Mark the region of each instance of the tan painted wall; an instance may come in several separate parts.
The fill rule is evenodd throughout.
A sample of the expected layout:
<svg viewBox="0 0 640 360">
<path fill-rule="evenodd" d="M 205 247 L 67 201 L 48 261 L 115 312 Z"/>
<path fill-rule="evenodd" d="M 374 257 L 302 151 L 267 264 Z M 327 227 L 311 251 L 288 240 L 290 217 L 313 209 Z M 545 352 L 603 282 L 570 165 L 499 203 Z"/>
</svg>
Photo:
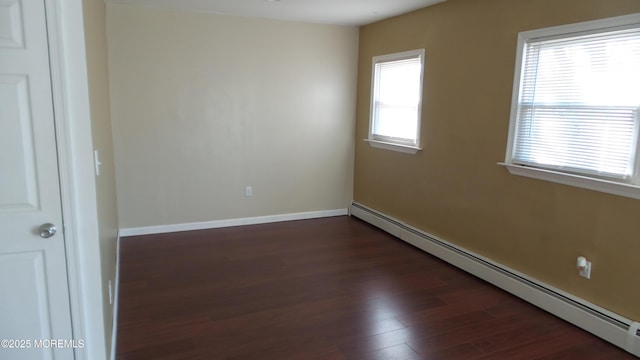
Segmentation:
<svg viewBox="0 0 640 360">
<path fill-rule="evenodd" d="M 172 224 L 344 208 L 352 197 L 354 132 L 358 30 L 354 28 L 243 18 L 210 14 L 108 4 L 107 11 L 112 108 L 117 171 L 119 217 L 122 228 Z M 253 198 L 244 197 L 245 186 L 253 186 Z"/>
<path fill-rule="evenodd" d="M 108 282 L 115 279 L 116 238 L 118 229 L 112 135 L 110 109 L 109 86 L 107 59 L 106 20 L 105 3 L 101 0 L 83 0 L 83 9 L 85 33 L 85 43 L 87 55 L 87 66 L 89 86 L 89 94 L 91 117 L 92 141 L 95 149 L 99 150 L 101 165 L 101 174 L 95 178 L 96 185 L 97 207 L 100 241 L 100 254 L 103 296 L 105 333 L 107 347 L 111 342 L 113 307 L 109 303 Z M 109 348 L 105 351 L 109 355 Z"/>
<path fill-rule="evenodd" d="M 450 0 L 445 3 L 370 25 L 361 28 L 357 110 L 355 180 L 354 193 L 357 201 L 405 221 L 410 224 L 632 319 L 640 320 L 640 290 L 637 279 L 640 269 L 640 201 L 512 175 L 495 163 L 504 160 L 508 128 L 517 36 L 520 31 L 626 14 L 640 11 L 640 2 L 635 0 Z M 424 84 L 422 139 L 424 149 L 415 156 L 371 148 L 361 140 L 368 136 L 371 56 L 425 47 L 426 51 L 426 76 Z M 584 255 L 593 262 L 592 280 L 577 277 L 575 263 L 577 255 Z"/>
</svg>

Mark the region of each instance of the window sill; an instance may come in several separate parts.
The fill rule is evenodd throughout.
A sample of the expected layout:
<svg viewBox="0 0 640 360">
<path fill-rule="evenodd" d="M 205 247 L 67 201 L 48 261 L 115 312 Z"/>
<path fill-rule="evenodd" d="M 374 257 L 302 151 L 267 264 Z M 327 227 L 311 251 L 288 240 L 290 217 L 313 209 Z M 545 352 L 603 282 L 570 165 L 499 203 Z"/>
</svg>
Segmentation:
<svg viewBox="0 0 640 360">
<path fill-rule="evenodd" d="M 635 199 L 640 199 L 640 186 L 622 183 L 600 179 L 548 170 L 540 169 L 524 166 L 505 163 L 498 163 L 498 165 L 504 166 L 513 175 L 521 176 L 558 183 L 606 193 L 612 194 Z"/>
<path fill-rule="evenodd" d="M 421 148 L 407 145 L 403 145 L 375 140 L 367 139 L 362 139 L 366 142 L 368 142 L 371 147 L 400 152 L 410 154 L 415 154 L 422 149 Z"/>
</svg>

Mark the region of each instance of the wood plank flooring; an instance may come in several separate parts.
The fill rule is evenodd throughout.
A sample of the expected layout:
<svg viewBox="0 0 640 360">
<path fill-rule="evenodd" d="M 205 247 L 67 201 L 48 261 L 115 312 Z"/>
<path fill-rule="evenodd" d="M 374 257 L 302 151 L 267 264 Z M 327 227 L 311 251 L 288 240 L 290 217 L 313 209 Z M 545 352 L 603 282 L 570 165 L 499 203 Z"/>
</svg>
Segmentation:
<svg viewBox="0 0 640 360">
<path fill-rule="evenodd" d="M 354 218 L 336 217 L 320 219 L 126 238 L 121 240 L 121 252 L 117 352 L 117 360 L 143 359 L 497 359 L 637 359 L 629 354 L 577 328 Z"/>
</svg>

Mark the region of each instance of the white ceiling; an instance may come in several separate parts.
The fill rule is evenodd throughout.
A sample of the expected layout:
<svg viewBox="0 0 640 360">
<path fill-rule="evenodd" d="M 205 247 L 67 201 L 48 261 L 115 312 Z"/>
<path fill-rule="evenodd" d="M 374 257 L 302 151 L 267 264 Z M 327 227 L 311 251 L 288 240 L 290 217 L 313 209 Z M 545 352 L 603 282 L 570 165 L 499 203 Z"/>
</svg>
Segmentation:
<svg viewBox="0 0 640 360">
<path fill-rule="evenodd" d="M 109 3 L 138 5 L 209 12 L 229 15 L 304 22 L 358 26 L 370 23 L 445 1 L 447 0 L 105 0 Z"/>
</svg>

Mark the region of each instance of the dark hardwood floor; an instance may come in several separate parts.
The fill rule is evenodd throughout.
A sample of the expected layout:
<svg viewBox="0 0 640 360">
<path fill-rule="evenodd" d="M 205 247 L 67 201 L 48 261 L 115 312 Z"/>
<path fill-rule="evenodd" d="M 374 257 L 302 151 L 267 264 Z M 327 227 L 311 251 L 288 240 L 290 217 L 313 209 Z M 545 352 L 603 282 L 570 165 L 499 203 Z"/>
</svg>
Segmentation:
<svg viewBox="0 0 640 360">
<path fill-rule="evenodd" d="M 122 238 L 117 346 L 117 359 L 517 359 L 637 359 L 629 354 L 577 328 L 354 218 L 331 218 L 127 238 Z"/>
</svg>

